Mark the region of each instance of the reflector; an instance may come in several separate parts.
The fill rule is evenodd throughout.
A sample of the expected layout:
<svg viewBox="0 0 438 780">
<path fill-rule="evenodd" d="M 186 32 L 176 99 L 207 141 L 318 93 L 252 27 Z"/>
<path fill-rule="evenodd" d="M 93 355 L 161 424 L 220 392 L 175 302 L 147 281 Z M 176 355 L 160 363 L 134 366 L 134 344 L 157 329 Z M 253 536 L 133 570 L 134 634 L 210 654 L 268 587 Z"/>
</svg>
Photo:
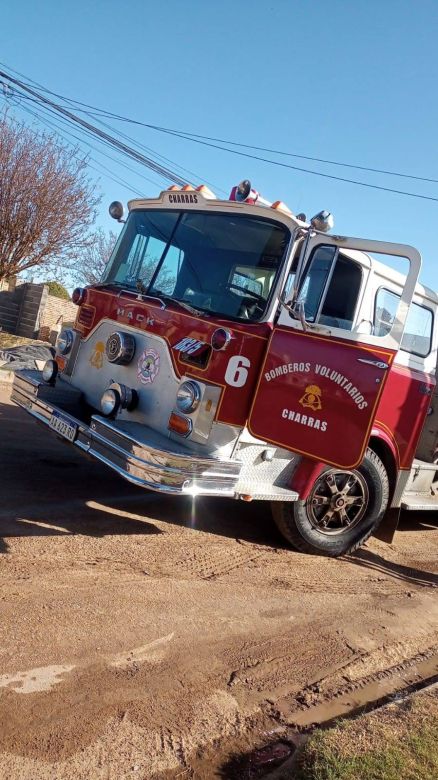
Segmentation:
<svg viewBox="0 0 438 780">
<path fill-rule="evenodd" d="M 191 433 L 192 427 L 192 421 L 188 418 L 178 414 L 174 412 L 172 412 L 169 418 L 168 425 L 168 429 L 180 435 L 187 437 Z"/>
</svg>

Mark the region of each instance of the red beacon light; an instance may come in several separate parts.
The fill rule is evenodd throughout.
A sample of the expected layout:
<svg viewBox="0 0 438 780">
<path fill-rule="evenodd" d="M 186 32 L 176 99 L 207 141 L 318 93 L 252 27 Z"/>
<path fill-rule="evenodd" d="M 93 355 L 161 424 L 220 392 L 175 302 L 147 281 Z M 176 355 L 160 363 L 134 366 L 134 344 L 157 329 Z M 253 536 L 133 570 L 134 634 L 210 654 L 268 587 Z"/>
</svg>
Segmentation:
<svg viewBox="0 0 438 780">
<path fill-rule="evenodd" d="M 275 208 L 286 213 L 291 214 L 286 205 L 277 200 L 274 204 L 261 196 L 259 192 L 252 188 L 250 180 L 244 179 L 238 185 L 232 188 L 229 198 L 230 201 L 243 202 L 253 205 L 260 205 Z"/>
<path fill-rule="evenodd" d="M 229 198 L 230 201 L 244 202 L 254 204 L 259 200 L 260 196 L 256 190 L 252 188 L 250 180 L 244 179 L 237 185 L 232 188 Z"/>
</svg>

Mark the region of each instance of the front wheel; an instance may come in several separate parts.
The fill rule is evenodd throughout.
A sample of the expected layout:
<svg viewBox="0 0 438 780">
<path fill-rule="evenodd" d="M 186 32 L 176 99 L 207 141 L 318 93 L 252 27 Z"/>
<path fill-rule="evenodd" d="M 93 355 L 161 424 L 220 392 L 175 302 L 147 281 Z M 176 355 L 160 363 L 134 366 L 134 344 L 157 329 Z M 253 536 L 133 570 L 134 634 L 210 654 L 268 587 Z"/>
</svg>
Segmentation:
<svg viewBox="0 0 438 780">
<path fill-rule="evenodd" d="M 314 483 L 307 499 L 289 503 L 272 503 L 272 511 L 277 527 L 289 543 L 299 551 L 335 557 L 352 552 L 365 542 L 376 529 L 382 519 L 387 507 L 389 498 L 389 485 L 388 476 L 383 464 L 374 451 L 368 449 L 362 462 L 358 468 L 353 470 L 345 470 L 329 467 L 323 471 Z"/>
</svg>

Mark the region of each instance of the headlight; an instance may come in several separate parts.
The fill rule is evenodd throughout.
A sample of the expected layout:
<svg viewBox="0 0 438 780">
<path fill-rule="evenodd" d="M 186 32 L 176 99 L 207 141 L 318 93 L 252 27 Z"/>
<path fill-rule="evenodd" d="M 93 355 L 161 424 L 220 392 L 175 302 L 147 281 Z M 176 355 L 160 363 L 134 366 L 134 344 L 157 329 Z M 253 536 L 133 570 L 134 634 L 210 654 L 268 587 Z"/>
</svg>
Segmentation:
<svg viewBox="0 0 438 780">
<path fill-rule="evenodd" d="M 74 340 L 74 332 L 70 329 L 63 329 L 58 337 L 56 345 L 57 349 L 61 355 L 65 355 L 69 353 L 72 347 Z"/>
<path fill-rule="evenodd" d="M 75 288 L 73 292 L 71 297 L 73 303 L 79 306 L 83 304 L 85 302 L 87 295 L 87 291 L 83 288 L 78 288 Z"/>
<path fill-rule="evenodd" d="M 120 408 L 131 411 L 137 406 L 138 400 L 138 395 L 136 391 L 122 384 L 117 383 L 113 383 L 104 393 L 101 398 L 101 410 L 105 416 L 110 416 L 115 415 Z"/>
<path fill-rule="evenodd" d="M 120 394 L 116 390 L 109 388 L 103 394 L 101 398 L 101 410 L 105 416 L 110 416 L 116 413 L 120 406 L 121 401 Z"/>
<path fill-rule="evenodd" d="M 197 383 L 189 380 L 190 381 L 184 381 L 180 386 L 177 392 L 176 399 L 176 405 L 179 411 L 186 413 L 190 413 L 196 410 L 199 404 L 201 397 L 201 389 Z"/>
<path fill-rule="evenodd" d="M 55 360 L 49 359 L 45 364 L 42 371 L 43 380 L 48 383 L 53 383 L 57 377 L 58 371 L 58 366 Z"/>
</svg>

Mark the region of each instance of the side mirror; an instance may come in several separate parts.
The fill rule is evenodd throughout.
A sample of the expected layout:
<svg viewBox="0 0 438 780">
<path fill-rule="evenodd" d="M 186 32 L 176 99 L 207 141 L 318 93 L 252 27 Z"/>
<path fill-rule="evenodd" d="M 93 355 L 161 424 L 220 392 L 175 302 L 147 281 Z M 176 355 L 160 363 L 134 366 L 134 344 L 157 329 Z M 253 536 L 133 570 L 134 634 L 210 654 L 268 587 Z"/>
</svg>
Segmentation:
<svg viewBox="0 0 438 780">
<path fill-rule="evenodd" d="M 109 207 L 109 213 L 112 218 L 120 222 L 123 222 L 124 208 L 122 203 L 118 201 L 113 201 Z"/>
</svg>

